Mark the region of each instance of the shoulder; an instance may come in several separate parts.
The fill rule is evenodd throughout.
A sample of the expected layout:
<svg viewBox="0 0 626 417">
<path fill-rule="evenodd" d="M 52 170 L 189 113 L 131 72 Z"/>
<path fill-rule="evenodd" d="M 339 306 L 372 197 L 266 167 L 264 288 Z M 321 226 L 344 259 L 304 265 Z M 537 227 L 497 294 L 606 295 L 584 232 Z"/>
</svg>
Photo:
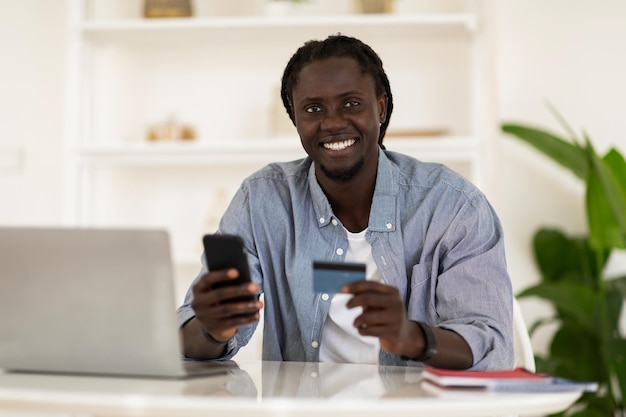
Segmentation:
<svg viewBox="0 0 626 417">
<path fill-rule="evenodd" d="M 411 156 L 391 151 L 384 151 L 387 157 L 393 165 L 397 167 L 398 173 L 398 183 L 400 187 L 411 191 L 424 193 L 451 194 L 469 200 L 484 196 L 477 186 L 460 174 L 441 163 L 429 162 L 423 162 Z"/>
<path fill-rule="evenodd" d="M 249 182 L 259 180 L 273 180 L 282 181 L 300 178 L 307 178 L 311 161 L 308 157 L 300 159 L 286 162 L 277 162 L 271 163 L 256 171 L 247 177 L 244 181 Z"/>
<path fill-rule="evenodd" d="M 266 192 L 275 187 L 282 188 L 290 188 L 302 186 L 307 184 L 309 169 L 311 165 L 311 161 L 309 157 L 287 162 L 278 162 L 269 164 L 258 170 L 245 178 L 242 184 L 243 188 L 249 191 L 260 192 Z"/>
</svg>

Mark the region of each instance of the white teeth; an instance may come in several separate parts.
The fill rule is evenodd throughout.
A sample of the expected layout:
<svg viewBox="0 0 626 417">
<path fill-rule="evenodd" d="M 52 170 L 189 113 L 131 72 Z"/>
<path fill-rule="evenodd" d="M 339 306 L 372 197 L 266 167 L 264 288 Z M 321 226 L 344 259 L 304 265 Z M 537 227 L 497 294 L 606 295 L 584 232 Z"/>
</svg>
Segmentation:
<svg viewBox="0 0 626 417">
<path fill-rule="evenodd" d="M 356 141 L 356 139 L 348 139 L 350 140 L 345 140 L 340 142 L 324 143 L 324 148 L 336 151 L 342 150 L 348 147 L 353 145 Z"/>
</svg>

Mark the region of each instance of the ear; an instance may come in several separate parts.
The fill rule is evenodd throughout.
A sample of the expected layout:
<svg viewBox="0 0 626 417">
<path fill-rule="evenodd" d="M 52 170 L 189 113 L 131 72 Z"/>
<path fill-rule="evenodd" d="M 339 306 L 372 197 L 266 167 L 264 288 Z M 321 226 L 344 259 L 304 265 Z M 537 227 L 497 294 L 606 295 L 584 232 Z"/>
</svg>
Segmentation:
<svg viewBox="0 0 626 417">
<path fill-rule="evenodd" d="M 387 102 L 388 98 L 386 93 L 383 93 L 378 99 L 379 116 L 380 122 L 380 123 L 384 123 L 386 121 L 387 115 Z"/>
</svg>

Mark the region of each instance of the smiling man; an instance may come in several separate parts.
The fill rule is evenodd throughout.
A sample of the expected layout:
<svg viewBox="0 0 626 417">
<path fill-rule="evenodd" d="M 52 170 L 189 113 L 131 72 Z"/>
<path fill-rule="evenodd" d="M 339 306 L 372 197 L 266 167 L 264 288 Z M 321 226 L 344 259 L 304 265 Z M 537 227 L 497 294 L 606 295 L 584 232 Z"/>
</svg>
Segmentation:
<svg viewBox="0 0 626 417">
<path fill-rule="evenodd" d="M 178 312 L 182 330 L 185 356 L 197 359 L 229 359 L 250 340 L 259 319 L 259 310 L 264 307 L 263 359 L 274 360 L 376 363 L 392 365 L 428 365 L 447 368 L 498 369 L 511 368 L 513 360 L 511 283 L 506 268 L 501 225 L 484 195 L 469 182 L 443 165 L 423 162 L 385 149 L 382 144 L 393 108 L 392 90 L 380 59 L 371 48 L 355 38 L 338 35 L 319 41 L 309 41 L 292 56 L 283 73 L 281 96 L 308 157 L 298 161 L 272 164 L 246 178 L 222 218 L 218 233 L 241 235 L 246 247 L 253 283 L 215 288 L 215 284 L 238 277 L 236 269 L 209 271 L 204 264 Z M 365 263 L 367 279 L 344 286 L 341 294 L 314 293 L 312 261 Z M 264 293 L 264 301 L 236 301 L 240 296 Z"/>
</svg>

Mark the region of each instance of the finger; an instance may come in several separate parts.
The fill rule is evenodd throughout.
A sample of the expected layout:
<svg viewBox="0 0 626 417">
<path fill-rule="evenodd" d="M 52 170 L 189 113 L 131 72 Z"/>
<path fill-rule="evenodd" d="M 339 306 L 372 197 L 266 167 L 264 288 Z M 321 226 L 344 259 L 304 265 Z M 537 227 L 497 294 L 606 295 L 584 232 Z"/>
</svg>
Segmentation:
<svg viewBox="0 0 626 417">
<path fill-rule="evenodd" d="M 379 339 L 382 345 L 384 343 L 388 346 L 396 346 L 401 343 L 401 341 L 399 329 L 393 329 L 388 326 L 380 325 L 372 325 L 364 324 L 358 327 L 357 329 L 360 335 L 363 336 L 375 337 Z"/>
<path fill-rule="evenodd" d="M 258 301 L 256 294 L 259 289 L 258 285 L 253 283 L 247 283 L 240 285 L 220 288 L 205 292 L 195 294 L 190 305 L 197 315 L 201 311 L 210 309 L 219 306 L 230 306 L 239 304 L 244 305 L 247 303 L 253 303 L 258 311 L 263 305 Z M 245 301 L 240 304 L 239 301 Z"/>
<path fill-rule="evenodd" d="M 399 323 L 401 323 L 403 319 L 403 315 L 391 312 L 387 310 L 378 310 L 374 311 L 365 311 L 354 319 L 353 325 L 357 328 L 370 329 L 381 327 L 393 331 L 393 329 L 399 328 Z"/>
<path fill-rule="evenodd" d="M 237 327 L 258 321 L 260 317 L 259 309 L 263 308 L 263 303 L 259 301 L 253 302 L 232 303 L 213 307 L 209 307 L 202 310 L 196 314 L 196 318 L 208 333 L 216 335 L 221 335 L 234 332 Z"/>
<path fill-rule="evenodd" d="M 234 268 L 226 269 L 211 271 L 203 275 L 198 281 L 194 287 L 194 291 L 201 292 L 208 291 L 212 289 L 216 284 L 223 282 L 228 282 L 229 280 L 233 280 L 239 277 L 239 271 Z"/>
<path fill-rule="evenodd" d="M 358 294 L 368 292 L 374 292 L 384 294 L 390 294 L 394 292 L 398 292 L 396 288 L 380 282 L 372 281 L 360 281 L 354 283 L 348 284 L 342 287 L 342 292 L 345 293 Z"/>
<path fill-rule="evenodd" d="M 347 308 L 361 307 L 365 310 L 370 309 L 391 309 L 393 310 L 404 309 L 404 304 L 397 294 L 362 293 L 350 298 L 346 304 Z"/>
<path fill-rule="evenodd" d="M 244 283 L 246 284 L 228 286 L 215 289 L 210 292 L 216 293 L 221 303 L 228 303 L 233 301 L 231 300 L 239 300 L 243 298 L 252 299 L 256 299 L 256 295 L 259 290 L 259 286 L 254 283 Z"/>
<path fill-rule="evenodd" d="M 239 285 L 233 285 L 215 288 L 211 288 L 205 291 L 200 291 L 203 289 L 194 287 L 193 294 L 192 307 L 197 308 L 203 305 L 214 305 L 224 303 L 240 298 L 248 298 L 255 299 L 260 287 L 254 283 L 246 283 Z"/>
<path fill-rule="evenodd" d="M 248 301 L 244 302 L 234 302 L 221 304 L 213 308 L 212 309 L 215 318 L 218 320 L 228 319 L 232 317 L 239 316 L 247 316 L 257 314 L 264 305 L 259 301 Z"/>
<path fill-rule="evenodd" d="M 210 328 L 215 329 L 217 328 L 224 329 L 253 322 L 258 320 L 260 316 L 259 309 L 263 306 L 256 303 L 232 303 L 234 304 L 220 306 L 206 310 L 195 316 L 208 330 Z"/>
</svg>

